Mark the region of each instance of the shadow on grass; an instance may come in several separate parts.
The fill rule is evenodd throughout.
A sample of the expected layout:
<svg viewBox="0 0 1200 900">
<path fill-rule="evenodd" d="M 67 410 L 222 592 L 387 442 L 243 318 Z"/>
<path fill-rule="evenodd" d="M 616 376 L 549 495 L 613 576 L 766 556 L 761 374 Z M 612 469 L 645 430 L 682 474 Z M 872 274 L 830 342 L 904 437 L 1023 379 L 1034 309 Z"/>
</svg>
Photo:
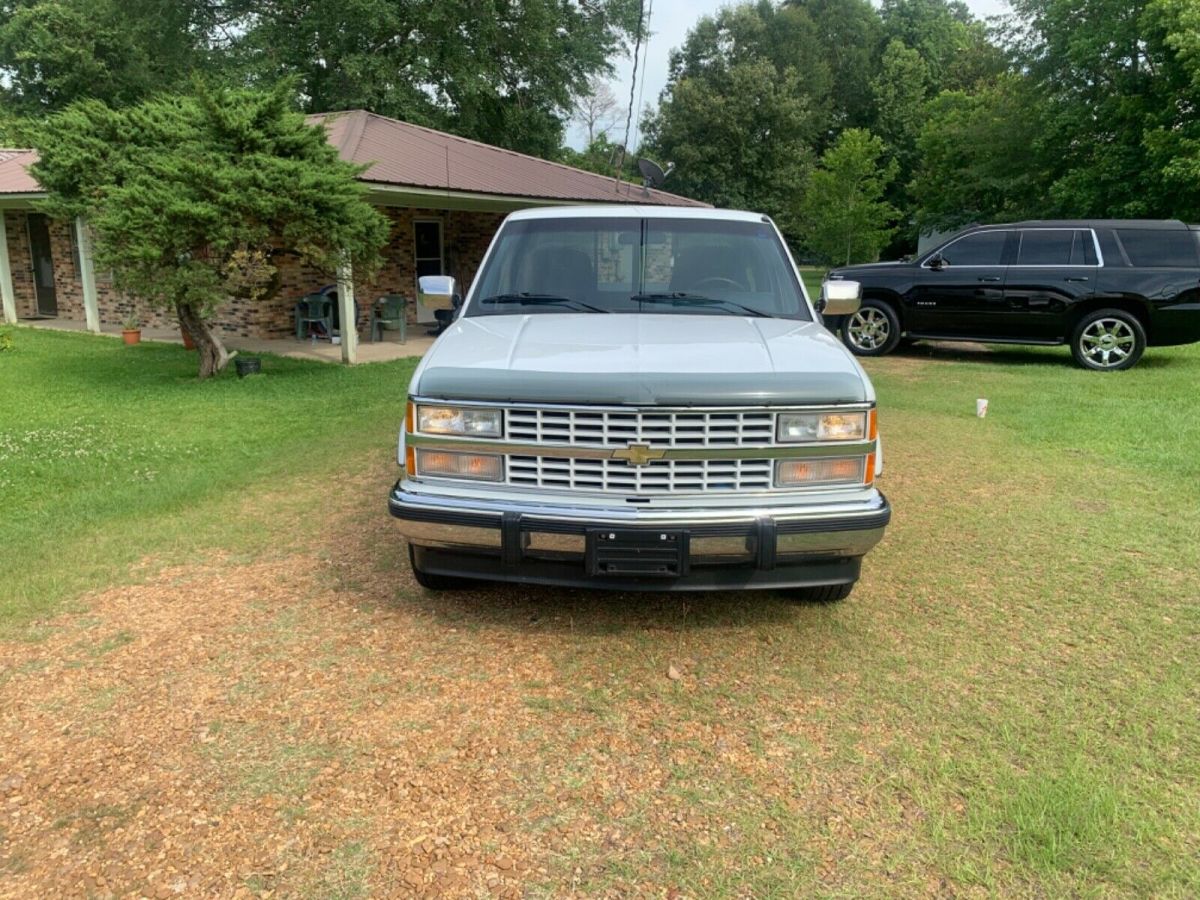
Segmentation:
<svg viewBox="0 0 1200 900">
<path fill-rule="evenodd" d="M 764 590 L 696 592 L 625 592 L 533 585 L 481 582 L 465 589 L 431 592 L 414 585 L 410 590 L 398 592 L 392 602 L 419 608 L 444 624 L 466 627 L 485 627 L 522 631 L 571 632 L 585 634 L 613 634 L 660 629 L 687 631 L 805 622 L 836 614 L 838 604 L 819 604 L 790 599 L 784 592 Z"/>
<path fill-rule="evenodd" d="M 1046 347 L 1036 346 L 983 344 L 975 342 L 919 342 L 899 347 L 893 352 L 892 356 L 933 361 L 977 363 L 1022 366 L 1038 366 L 1057 369 L 1078 369 L 1067 346 Z M 1151 347 L 1133 369 L 1152 369 L 1173 367 L 1187 364 L 1184 360 L 1168 355 L 1156 354 Z"/>
</svg>

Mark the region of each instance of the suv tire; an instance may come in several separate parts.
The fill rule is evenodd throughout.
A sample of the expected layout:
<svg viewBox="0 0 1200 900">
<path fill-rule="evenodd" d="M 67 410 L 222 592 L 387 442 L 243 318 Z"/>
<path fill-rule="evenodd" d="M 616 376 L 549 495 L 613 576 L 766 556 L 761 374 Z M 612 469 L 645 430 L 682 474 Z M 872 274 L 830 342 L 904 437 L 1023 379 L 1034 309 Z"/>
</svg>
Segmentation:
<svg viewBox="0 0 1200 900">
<path fill-rule="evenodd" d="M 408 551 L 410 565 L 414 578 L 421 587 L 430 591 L 439 591 L 464 589 L 470 586 L 470 580 L 426 572 L 418 567 L 415 557 L 414 548 L 409 544 Z"/>
<path fill-rule="evenodd" d="M 860 308 L 857 312 L 844 318 L 841 327 L 841 339 L 853 353 L 860 356 L 882 356 L 894 350 L 901 338 L 901 329 L 899 319 L 893 307 L 887 302 L 874 299 L 862 300 Z"/>
<path fill-rule="evenodd" d="M 838 602 L 848 597 L 854 589 L 854 582 L 848 584 L 830 585 L 815 587 L 795 589 L 787 593 L 790 599 L 799 602 L 817 604 L 824 604 Z"/>
<path fill-rule="evenodd" d="M 1129 312 L 1117 309 L 1102 309 L 1084 315 L 1073 330 L 1070 345 L 1075 362 L 1083 368 L 1098 371 L 1117 371 L 1130 368 L 1138 362 L 1146 347 L 1147 341 L 1144 328 L 1139 320 Z"/>
</svg>

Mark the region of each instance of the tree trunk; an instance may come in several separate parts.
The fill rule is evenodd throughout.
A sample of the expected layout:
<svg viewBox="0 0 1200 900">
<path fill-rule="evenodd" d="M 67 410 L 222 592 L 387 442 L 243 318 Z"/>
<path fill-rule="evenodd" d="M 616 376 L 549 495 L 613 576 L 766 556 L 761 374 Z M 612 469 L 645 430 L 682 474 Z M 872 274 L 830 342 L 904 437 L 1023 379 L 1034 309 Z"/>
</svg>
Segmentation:
<svg viewBox="0 0 1200 900">
<path fill-rule="evenodd" d="M 182 326 L 189 333 L 196 345 L 199 361 L 199 379 L 205 379 L 217 374 L 227 365 L 230 357 L 219 338 L 190 304 L 179 302 L 176 306 L 177 315 Z"/>
</svg>

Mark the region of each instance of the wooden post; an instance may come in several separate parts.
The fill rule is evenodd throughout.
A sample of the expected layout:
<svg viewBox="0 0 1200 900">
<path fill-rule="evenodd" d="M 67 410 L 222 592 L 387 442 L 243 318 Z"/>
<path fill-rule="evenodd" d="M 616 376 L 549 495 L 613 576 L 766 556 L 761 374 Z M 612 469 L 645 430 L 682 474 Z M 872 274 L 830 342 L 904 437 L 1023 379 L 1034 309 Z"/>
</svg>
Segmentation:
<svg viewBox="0 0 1200 900">
<path fill-rule="evenodd" d="M 348 257 L 343 257 L 343 261 L 337 272 L 340 333 L 343 364 L 354 364 L 357 360 L 357 322 L 355 312 L 353 277 L 352 268 Z"/>
<path fill-rule="evenodd" d="M 89 332 L 97 333 L 101 332 L 93 258 L 90 235 L 84 218 L 80 215 L 75 222 L 86 327 Z"/>
<path fill-rule="evenodd" d="M 16 324 L 17 316 L 11 268 L 8 247 L 6 227 L 4 217 L 4 211 L 0 208 L 0 297 L 2 301 L 4 321 L 10 324 Z"/>
</svg>

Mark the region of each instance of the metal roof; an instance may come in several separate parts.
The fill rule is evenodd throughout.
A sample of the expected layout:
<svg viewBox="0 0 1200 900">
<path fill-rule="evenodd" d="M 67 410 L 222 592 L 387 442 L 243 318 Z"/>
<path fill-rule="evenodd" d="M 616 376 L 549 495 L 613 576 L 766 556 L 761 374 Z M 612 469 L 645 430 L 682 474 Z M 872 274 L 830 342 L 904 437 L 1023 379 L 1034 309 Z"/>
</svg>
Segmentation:
<svg viewBox="0 0 1200 900">
<path fill-rule="evenodd" d="M 42 188 L 28 171 L 27 167 L 37 160 L 36 151 L 25 149 L 0 149 L 0 195 L 27 194 L 43 194 Z"/>
<path fill-rule="evenodd" d="M 368 167 L 359 179 L 377 188 L 434 191 L 443 196 L 461 195 L 482 200 L 502 199 L 704 207 L 708 204 L 659 190 L 648 190 L 604 176 L 380 116 L 361 110 L 307 116 L 309 123 L 325 125 L 330 140 L 344 160 Z M 26 149 L 0 149 L 0 195 L 45 195 L 41 187 L 26 169 L 38 159 L 35 151 Z"/>
<path fill-rule="evenodd" d="M 369 167 L 359 178 L 372 184 L 444 190 L 452 192 L 547 200 L 706 207 L 705 203 L 658 190 L 644 191 L 642 187 L 604 176 L 360 110 L 309 115 L 308 122 L 325 124 L 330 139 L 344 160 Z"/>
</svg>

